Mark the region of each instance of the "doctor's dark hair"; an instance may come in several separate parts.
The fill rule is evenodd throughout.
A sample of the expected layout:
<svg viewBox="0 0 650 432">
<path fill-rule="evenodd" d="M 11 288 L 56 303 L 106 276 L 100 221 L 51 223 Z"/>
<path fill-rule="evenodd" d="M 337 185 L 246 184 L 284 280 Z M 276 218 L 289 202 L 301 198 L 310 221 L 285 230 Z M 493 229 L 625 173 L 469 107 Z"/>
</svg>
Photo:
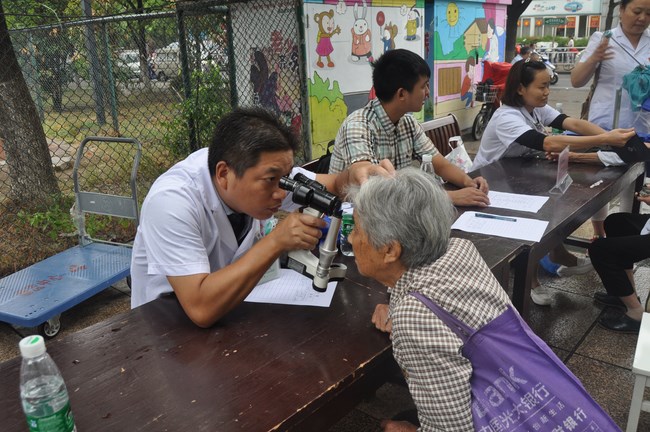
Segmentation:
<svg viewBox="0 0 650 432">
<path fill-rule="evenodd" d="M 265 109 L 257 107 L 237 108 L 223 117 L 216 126 L 208 151 L 208 164 L 211 177 L 215 175 L 217 162 L 224 161 L 234 170 L 237 177 L 241 178 L 246 170 L 256 165 L 259 161 L 261 153 L 268 152 L 278 152 L 290 150 L 295 153 L 299 148 L 299 142 L 289 127 L 285 124 L 273 113 Z"/>
<path fill-rule="evenodd" d="M 372 76 L 374 88 L 378 99 L 383 102 L 388 102 L 392 100 L 399 88 L 403 88 L 408 91 L 411 92 L 418 81 L 423 77 L 431 78 L 431 71 L 425 60 L 417 54 L 405 49 L 395 49 L 384 53 L 379 59 L 372 63 L 373 72 Z"/>
<path fill-rule="evenodd" d="M 527 87 L 534 81 L 536 76 L 540 71 L 544 71 L 548 73 L 546 66 L 542 61 L 532 61 L 522 60 L 515 63 L 511 68 L 508 74 L 506 81 L 504 94 L 501 100 L 505 104 L 514 107 L 521 107 L 525 105 L 522 97 L 518 92 L 519 86 Z"/>
</svg>

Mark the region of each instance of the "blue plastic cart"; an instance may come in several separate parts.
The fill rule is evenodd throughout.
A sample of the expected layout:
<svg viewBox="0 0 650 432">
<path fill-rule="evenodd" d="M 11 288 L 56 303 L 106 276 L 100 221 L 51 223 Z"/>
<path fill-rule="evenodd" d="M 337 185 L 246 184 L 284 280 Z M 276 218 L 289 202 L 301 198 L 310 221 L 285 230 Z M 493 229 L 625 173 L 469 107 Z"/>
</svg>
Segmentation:
<svg viewBox="0 0 650 432">
<path fill-rule="evenodd" d="M 87 137 L 80 145 L 77 152 L 73 172 L 74 189 L 76 198 L 75 211 L 79 232 L 79 245 L 64 251 L 8 276 L 0 279 L 0 321 L 22 327 L 38 327 L 39 332 L 50 339 L 60 331 L 60 314 L 130 275 L 131 245 L 92 238 L 85 232 L 85 213 L 91 213 L 133 219 L 137 224 L 139 216 L 136 186 L 136 175 L 141 156 L 142 145 L 136 140 L 128 138 L 98 137 Z M 91 142 L 119 143 L 135 147 L 133 164 L 129 181 L 131 195 L 125 196 L 79 190 L 79 172 L 86 145 Z M 91 165 L 84 169 L 92 169 Z"/>
</svg>

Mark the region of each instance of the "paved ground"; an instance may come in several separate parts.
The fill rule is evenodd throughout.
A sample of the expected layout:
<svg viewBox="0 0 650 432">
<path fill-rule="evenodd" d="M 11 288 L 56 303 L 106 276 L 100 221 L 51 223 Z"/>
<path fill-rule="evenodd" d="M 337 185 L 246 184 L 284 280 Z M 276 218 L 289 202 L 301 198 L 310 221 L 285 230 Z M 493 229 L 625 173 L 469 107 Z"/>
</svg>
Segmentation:
<svg viewBox="0 0 650 432">
<path fill-rule="evenodd" d="M 554 292 L 554 304 L 550 307 L 539 307 L 533 305 L 529 322 L 534 331 L 548 343 L 557 354 L 578 377 L 593 396 L 610 414 L 621 428 L 625 428 L 634 379 L 631 369 L 637 337 L 633 335 L 618 335 L 601 328 L 595 323 L 603 311 L 592 300 L 594 292 L 602 290 L 602 284 L 594 272 L 586 275 L 563 278 L 540 275 L 541 282 Z M 412 406 L 408 391 L 404 386 L 394 383 L 388 383 L 379 389 L 375 396 L 362 403 L 332 428 L 330 432 L 362 432 L 379 431 L 381 419 L 390 417 Z M 63 329 L 59 337 L 71 332 L 79 331 L 110 316 L 128 311 L 131 293 L 125 283 L 120 283 L 64 314 L 61 320 Z M 566 113 L 575 116 L 579 114 L 580 106 L 588 90 L 569 89 L 568 76 L 561 76 L 559 83 L 552 88 L 551 103 L 562 102 Z M 5 324 L 0 324 L 0 362 L 18 355 L 17 345 L 22 333 L 30 333 L 29 329 L 15 329 Z M 650 287 L 650 263 L 645 262 L 637 267 L 635 275 L 638 292 L 643 302 L 647 298 Z M 650 414 L 642 413 L 638 430 L 650 431 Z M 479 144 L 466 139 L 467 150 L 474 155 Z M 577 233 L 586 238 L 592 235 L 587 224 Z M 585 252 L 577 249 L 578 254 Z"/>
</svg>

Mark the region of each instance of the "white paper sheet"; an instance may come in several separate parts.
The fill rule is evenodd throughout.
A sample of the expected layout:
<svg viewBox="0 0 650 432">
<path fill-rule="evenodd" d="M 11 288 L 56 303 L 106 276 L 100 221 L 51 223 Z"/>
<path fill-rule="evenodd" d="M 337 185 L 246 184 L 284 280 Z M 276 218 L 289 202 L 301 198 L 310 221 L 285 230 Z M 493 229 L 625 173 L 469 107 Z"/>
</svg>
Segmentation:
<svg viewBox="0 0 650 432">
<path fill-rule="evenodd" d="M 548 224 L 548 221 L 517 217 L 512 216 L 508 216 L 512 221 L 478 217 L 474 215 L 478 212 L 471 212 L 469 211 L 462 214 L 455 222 L 451 228 L 463 231 L 504 237 L 537 242 L 541 239 Z"/>
<path fill-rule="evenodd" d="M 540 196 L 520 194 L 508 193 L 494 191 L 490 191 L 488 194 L 490 201 L 490 207 L 502 208 L 537 213 L 544 204 L 550 198 L 546 196 Z"/>
<path fill-rule="evenodd" d="M 329 307 L 338 282 L 329 282 L 326 292 L 322 293 L 315 291 L 312 287 L 312 280 L 309 278 L 293 270 L 287 269 L 280 269 L 280 277 L 255 287 L 244 301 L 249 302 L 312 306 Z"/>
</svg>

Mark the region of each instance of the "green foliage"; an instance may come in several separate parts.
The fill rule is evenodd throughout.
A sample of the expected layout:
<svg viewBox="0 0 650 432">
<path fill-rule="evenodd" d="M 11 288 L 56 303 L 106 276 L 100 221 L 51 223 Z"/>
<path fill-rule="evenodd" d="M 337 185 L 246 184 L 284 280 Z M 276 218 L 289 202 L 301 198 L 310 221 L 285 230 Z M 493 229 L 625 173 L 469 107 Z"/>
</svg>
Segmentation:
<svg viewBox="0 0 650 432">
<path fill-rule="evenodd" d="M 58 199 L 45 210 L 29 212 L 25 210 L 20 210 L 17 215 L 18 221 L 22 222 L 48 235 L 51 240 L 56 240 L 59 235 L 63 233 L 71 233 L 75 231 L 75 227 L 73 223 L 72 219 L 68 210 L 72 204 L 72 199 Z"/>
<path fill-rule="evenodd" d="M 527 45 L 531 43 L 546 42 L 550 42 L 555 41 L 558 47 L 566 47 L 570 38 L 568 37 L 559 37 L 546 36 L 542 37 L 529 37 L 517 38 L 517 43 Z M 574 47 L 586 47 L 589 40 L 589 36 L 585 38 L 580 38 L 578 39 L 574 38 Z"/>
<path fill-rule="evenodd" d="M 180 115 L 165 123 L 166 131 L 163 141 L 165 145 L 174 156 L 180 156 L 189 154 L 189 134 L 188 123 L 192 120 L 197 136 L 197 146 L 202 147 L 208 145 L 215 125 L 223 115 L 231 110 L 229 88 L 222 76 L 220 68 L 216 66 L 212 66 L 203 70 L 196 70 L 192 72 L 190 81 L 192 92 L 190 97 L 177 104 L 176 108 L 180 111 Z M 183 89 L 177 89 L 179 93 L 183 93 Z"/>
<path fill-rule="evenodd" d="M 60 236 L 67 237 L 74 236 L 77 229 L 74 223 L 70 212 L 73 202 L 72 196 L 56 200 L 48 208 L 43 211 L 32 211 L 20 210 L 17 214 L 17 220 L 35 229 L 48 236 L 52 241 L 56 241 Z M 115 228 L 123 230 L 127 230 L 131 228 L 133 223 L 129 220 L 124 218 L 117 218 L 92 214 L 87 214 L 85 220 L 85 229 L 87 234 L 93 237 L 99 234 Z"/>
<path fill-rule="evenodd" d="M 586 47 L 588 43 L 589 39 L 588 36 L 587 38 L 583 38 L 577 39 L 574 40 L 575 44 L 574 46 L 577 47 Z"/>
</svg>

